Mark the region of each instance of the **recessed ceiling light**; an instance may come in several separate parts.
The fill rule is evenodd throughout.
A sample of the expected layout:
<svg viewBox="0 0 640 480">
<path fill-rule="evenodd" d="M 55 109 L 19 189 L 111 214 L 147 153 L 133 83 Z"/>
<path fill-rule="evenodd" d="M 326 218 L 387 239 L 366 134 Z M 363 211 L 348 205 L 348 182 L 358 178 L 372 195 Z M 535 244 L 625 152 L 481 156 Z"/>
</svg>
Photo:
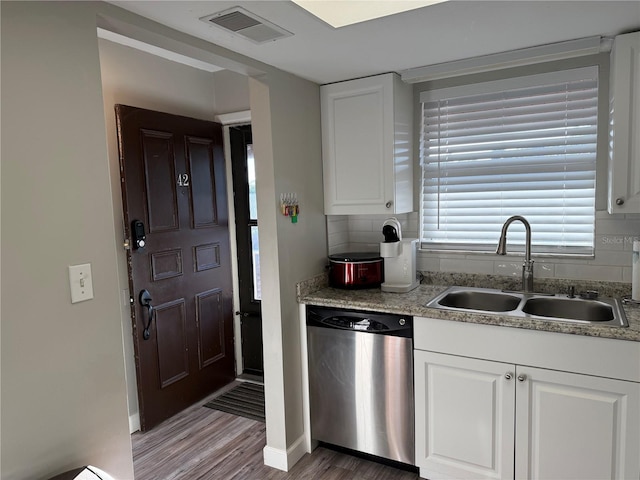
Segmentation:
<svg viewBox="0 0 640 480">
<path fill-rule="evenodd" d="M 447 1 L 448 0 L 375 0 L 371 1 L 357 0 L 292 0 L 293 2 L 330 25 L 337 28 L 373 19 L 391 15 Z"/>
</svg>

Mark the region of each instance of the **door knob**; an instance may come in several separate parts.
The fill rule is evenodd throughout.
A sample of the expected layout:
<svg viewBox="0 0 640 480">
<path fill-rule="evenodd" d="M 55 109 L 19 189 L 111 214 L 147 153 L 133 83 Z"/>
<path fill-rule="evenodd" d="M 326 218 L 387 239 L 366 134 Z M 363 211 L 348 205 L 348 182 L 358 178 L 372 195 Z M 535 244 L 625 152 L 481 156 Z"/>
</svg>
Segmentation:
<svg viewBox="0 0 640 480">
<path fill-rule="evenodd" d="M 147 341 L 150 337 L 150 331 L 149 331 L 153 318 L 155 312 L 154 308 L 151 304 L 152 299 L 149 292 L 145 289 L 140 292 L 139 297 L 139 301 L 142 306 L 147 308 L 147 322 L 144 328 L 143 333 L 143 339 Z"/>
</svg>

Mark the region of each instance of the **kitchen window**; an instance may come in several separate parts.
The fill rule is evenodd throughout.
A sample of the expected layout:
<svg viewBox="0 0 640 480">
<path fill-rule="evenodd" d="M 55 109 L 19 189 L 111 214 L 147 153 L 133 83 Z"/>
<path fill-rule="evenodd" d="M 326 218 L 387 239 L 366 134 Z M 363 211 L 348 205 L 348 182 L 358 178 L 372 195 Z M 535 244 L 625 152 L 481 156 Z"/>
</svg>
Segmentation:
<svg viewBox="0 0 640 480">
<path fill-rule="evenodd" d="M 422 168 L 421 245 L 423 249 L 488 252 L 494 253 L 504 221 L 512 215 L 522 215 L 530 222 L 532 230 L 532 248 L 535 253 L 566 255 L 594 255 L 598 67 L 594 66 L 431 91 L 421 92 L 422 120 L 420 155 Z M 518 223 L 509 230 L 509 247 L 524 248 L 525 232 Z"/>
</svg>

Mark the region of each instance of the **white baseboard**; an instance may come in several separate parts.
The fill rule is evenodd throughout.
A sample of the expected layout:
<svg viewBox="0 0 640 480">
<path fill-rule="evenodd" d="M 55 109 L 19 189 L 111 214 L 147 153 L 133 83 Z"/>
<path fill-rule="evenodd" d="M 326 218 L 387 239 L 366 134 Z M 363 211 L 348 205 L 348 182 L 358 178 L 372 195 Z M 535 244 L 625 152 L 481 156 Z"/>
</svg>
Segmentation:
<svg viewBox="0 0 640 480">
<path fill-rule="evenodd" d="M 129 426 L 130 434 L 140 430 L 140 418 L 139 413 L 136 413 L 132 415 L 129 415 Z"/>
<path fill-rule="evenodd" d="M 272 447 L 265 446 L 263 450 L 264 464 L 266 465 L 286 472 L 298 462 L 307 452 L 305 435 L 303 434 L 285 451 L 280 449 L 276 449 Z"/>
</svg>

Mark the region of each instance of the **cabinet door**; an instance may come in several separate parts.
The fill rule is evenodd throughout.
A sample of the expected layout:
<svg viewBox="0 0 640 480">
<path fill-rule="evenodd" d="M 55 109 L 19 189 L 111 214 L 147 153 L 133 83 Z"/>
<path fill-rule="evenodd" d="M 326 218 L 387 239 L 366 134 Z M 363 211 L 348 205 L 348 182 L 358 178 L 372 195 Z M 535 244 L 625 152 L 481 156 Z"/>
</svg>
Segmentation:
<svg viewBox="0 0 640 480">
<path fill-rule="evenodd" d="M 616 37 L 611 59 L 609 151 L 609 213 L 640 213 L 640 134 L 640 79 L 640 31 Z"/>
<path fill-rule="evenodd" d="M 388 74 L 323 86 L 321 92 L 323 147 L 325 206 L 325 214 L 369 214 L 392 213 L 394 182 L 393 160 L 394 124 L 393 101 L 393 74 Z M 392 202 L 390 208 L 385 207 L 388 202 Z"/>
<path fill-rule="evenodd" d="M 448 479 L 502 479 L 513 478 L 515 378 L 513 365 L 421 351 L 415 351 L 416 439 L 416 464 L 420 469 L 420 476 L 431 480 Z"/>
<path fill-rule="evenodd" d="M 640 450 L 640 384 L 597 377 L 518 366 L 516 388 L 516 479 L 553 479 L 574 480 L 636 479 L 640 478 L 639 454 Z"/>
</svg>

